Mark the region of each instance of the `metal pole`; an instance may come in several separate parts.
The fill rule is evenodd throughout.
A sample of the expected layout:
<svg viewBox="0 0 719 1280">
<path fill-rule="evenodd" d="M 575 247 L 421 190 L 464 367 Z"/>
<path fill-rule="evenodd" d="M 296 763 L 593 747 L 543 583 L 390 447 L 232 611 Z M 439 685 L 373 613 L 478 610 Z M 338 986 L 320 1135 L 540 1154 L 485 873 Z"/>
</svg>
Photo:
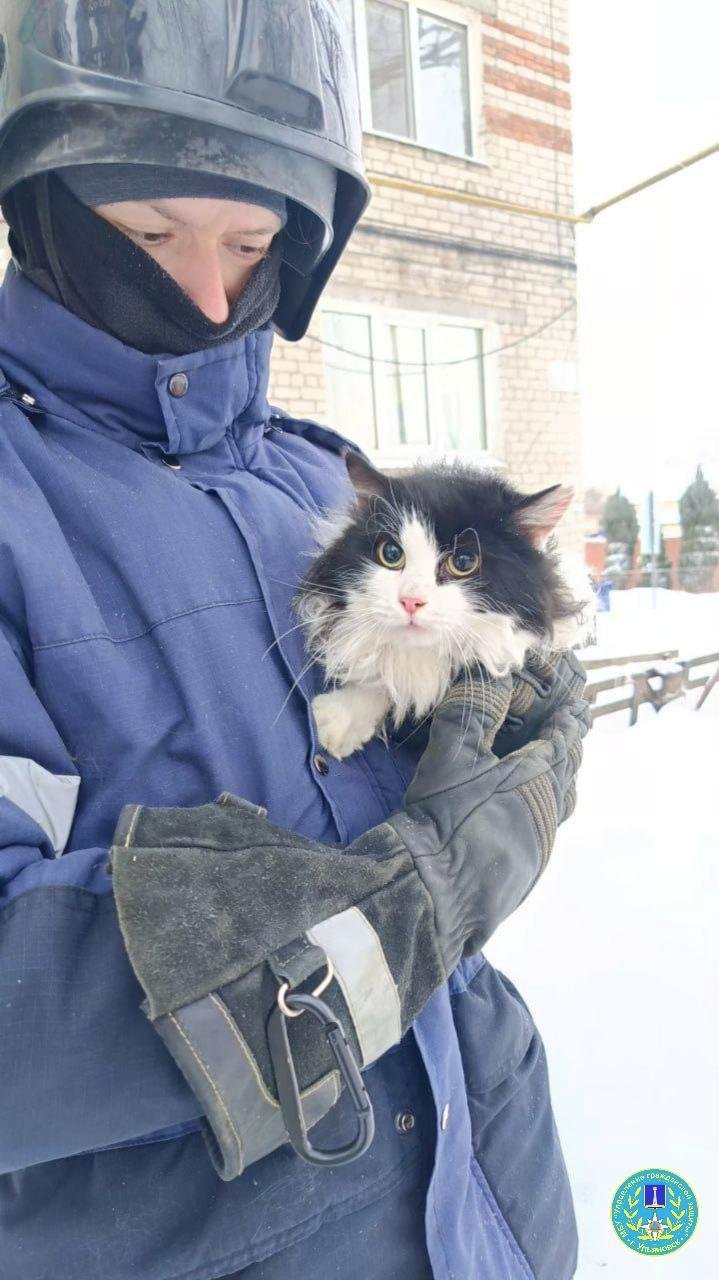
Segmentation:
<svg viewBox="0 0 719 1280">
<path fill-rule="evenodd" d="M 651 489 L 648 497 L 649 509 L 648 513 L 649 521 L 650 557 L 650 577 L 652 592 L 652 609 L 656 611 L 657 570 L 656 561 L 655 538 L 655 526 L 654 493 Z"/>
</svg>

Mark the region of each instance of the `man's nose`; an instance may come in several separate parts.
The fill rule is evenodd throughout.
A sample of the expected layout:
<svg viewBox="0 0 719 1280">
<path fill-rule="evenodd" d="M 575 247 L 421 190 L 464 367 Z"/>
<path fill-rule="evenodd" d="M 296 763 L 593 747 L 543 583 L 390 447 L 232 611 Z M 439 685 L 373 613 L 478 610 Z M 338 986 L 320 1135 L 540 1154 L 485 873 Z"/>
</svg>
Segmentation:
<svg viewBox="0 0 719 1280">
<path fill-rule="evenodd" d="M 229 304 L 216 246 L 201 246 L 195 249 L 180 282 L 184 291 L 209 320 L 217 325 L 227 321 L 229 314 Z"/>
<path fill-rule="evenodd" d="M 417 611 L 427 603 L 426 599 L 416 596 L 400 596 L 400 603 L 411 618 Z"/>
</svg>

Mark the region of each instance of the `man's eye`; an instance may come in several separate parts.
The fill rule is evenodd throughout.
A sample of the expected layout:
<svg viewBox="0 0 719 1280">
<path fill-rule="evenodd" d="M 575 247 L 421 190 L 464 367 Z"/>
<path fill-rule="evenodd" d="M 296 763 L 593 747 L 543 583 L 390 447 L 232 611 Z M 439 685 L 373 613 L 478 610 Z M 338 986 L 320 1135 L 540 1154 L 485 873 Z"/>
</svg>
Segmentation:
<svg viewBox="0 0 719 1280">
<path fill-rule="evenodd" d="M 130 236 L 135 240 L 142 245 L 155 245 L 165 243 L 170 237 L 170 232 L 145 232 L 133 230 L 129 232 Z"/>
<path fill-rule="evenodd" d="M 375 547 L 375 557 L 379 564 L 389 569 L 398 570 L 404 567 L 405 561 L 405 554 L 403 549 L 400 544 L 390 539 L 382 539 Z"/>
<path fill-rule="evenodd" d="M 232 244 L 227 247 L 238 256 L 253 260 L 265 256 L 268 248 L 239 244 Z"/>
</svg>

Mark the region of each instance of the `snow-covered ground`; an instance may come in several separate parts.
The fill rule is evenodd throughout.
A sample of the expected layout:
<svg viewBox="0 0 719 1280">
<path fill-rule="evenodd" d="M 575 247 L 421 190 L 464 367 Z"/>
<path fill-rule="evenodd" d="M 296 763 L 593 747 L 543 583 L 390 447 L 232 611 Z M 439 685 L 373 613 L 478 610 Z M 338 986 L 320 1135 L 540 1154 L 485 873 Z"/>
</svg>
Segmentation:
<svg viewBox="0 0 719 1280">
<path fill-rule="evenodd" d="M 719 999 L 719 687 L 696 713 L 697 690 L 657 713 L 643 706 L 636 726 L 629 728 L 627 711 L 599 719 L 586 743 L 576 812 L 560 832 L 550 866 L 535 891 L 486 948 L 489 959 L 517 983 L 535 1017 L 547 1047 L 555 1111 L 574 1190 L 581 1240 L 578 1280 L 636 1280 L 650 1266 L 670 1271 L 675 1280 L 710 1280 L 718 1274 L 716 1224 L 719 1207 Z M 699 1223 L 691 1240 L 676 1254 L 650 1262 L 623 1246 L 610 1225 L 613 1192 L 627 1176 L 649 1166 L 669 1169 L 689 1181 L 699 1200 Z M 664 605 L 663 620 L 648 618 L 642 601 L 622 601 L 624 628 L 614 611 L 613 635 L 600 634 L 601 652 L 632 653 L 632 644 L 680 648 L 680 657 L 719 648 L 718 597 L 686 597 Z"/>
<path fill-rule="evenodd" d="M 597 645 L 591 656 L 603 657 L 678 648 L 683 659 L 719 649 L 719 592 L 693 595 L 688 593 L 663 589 L 639 588 L 627 591 L 610 592 L 610 611 L 597 614 Z"/>
</svg>

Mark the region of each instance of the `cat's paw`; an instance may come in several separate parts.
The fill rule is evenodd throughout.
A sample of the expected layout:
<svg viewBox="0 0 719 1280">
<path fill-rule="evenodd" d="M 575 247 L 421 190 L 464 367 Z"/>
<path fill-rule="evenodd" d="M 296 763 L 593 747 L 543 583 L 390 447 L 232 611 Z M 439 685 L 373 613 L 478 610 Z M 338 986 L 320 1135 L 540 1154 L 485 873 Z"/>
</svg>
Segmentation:
<svg viewBox="0 0 719 1280">
<path fill-rule="evenodd" d="M 330 755 L 339 760 L 346 758 L 364 745 L 374 733 L 375 725 L 367 723 L 359 713 L 354 699 L 347 699 L 340 690 L 315 696 L 312 705 L 320 744 Z"/>
<path fill-rule="evenodd" d="M 336 759 L 344 759 L 359 749 L 374 736 L 383 720 L 388 708 L 387 695 L 375 687 L 362 687 L 348 685 L 314 697 L 312 706 L 321 745 Z"/>
</svg>

